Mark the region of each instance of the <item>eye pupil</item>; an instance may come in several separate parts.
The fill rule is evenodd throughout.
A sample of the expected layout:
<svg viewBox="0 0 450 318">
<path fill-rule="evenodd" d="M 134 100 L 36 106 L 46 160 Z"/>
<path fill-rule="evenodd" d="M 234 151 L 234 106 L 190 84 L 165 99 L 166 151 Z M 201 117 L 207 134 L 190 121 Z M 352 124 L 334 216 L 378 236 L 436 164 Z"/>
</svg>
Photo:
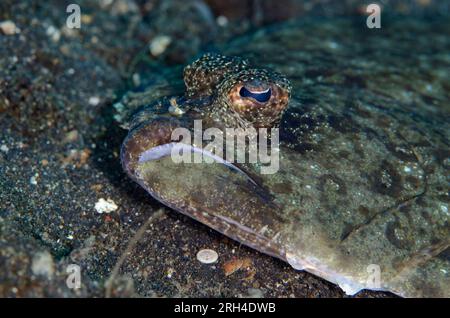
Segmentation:
<svg viewBox="0 0 450 318">
<path fill-rule="evenodd" d="M 254 99 L 259 102 L 266 102 L 270 99 L 271 95 L 271 91 L 270 87 L 267 91 L 261 92 L 262 93 L 256 92 L 256 93 L 249 90 L 243 86 L 240 90 L 239 94 L 240 94 L 241 97 L 249 97 Z"/>
</svg>

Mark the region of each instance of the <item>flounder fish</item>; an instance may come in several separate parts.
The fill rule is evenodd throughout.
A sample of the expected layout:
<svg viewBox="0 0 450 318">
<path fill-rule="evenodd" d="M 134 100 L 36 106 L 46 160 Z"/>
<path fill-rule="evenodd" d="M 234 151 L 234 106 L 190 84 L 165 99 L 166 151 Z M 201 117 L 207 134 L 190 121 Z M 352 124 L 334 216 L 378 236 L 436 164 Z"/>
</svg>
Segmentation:
<svg viewBox="0 0 450 318">
<path fill-rule="evenodd" d="M 122 122 L 130 130 L 121 148 L 122 165 L 127 174 L 159 201 L 254 249 L 286 261 L 296 269 L 310 272 L 338 285 L 348 294 L 352 295 L 363 289 L 390 291 L 404 297 L 450 297 L 450 222 L 448 186 L 449 157 L 448 136 L 449 100 L 448 71 L 440 71 L 450 60 L 439 52 L 422 46 L 431 36 L 419 33 L 409 38 L 393 26 L 388 36 L 397 44 L 391 49 L 380 35 L 359 44 L 353 42 L 362 34 L 349 21 L 338 22 L 339 30 L 347 30 L 347 37 L 340 36 L 327 24 L 297 27 L 291 24 L 284 28 L 270 29 L 239 39 L 230 49 L 224 49 L 230 56 L 208 53 L 184 68 L 185 91 L 171 96 L 151 98 L 125 96 L 119 105 L 129 113 Z M 245 160 L 238 160 L 238 141 L 229 143 L 221 141 L 238 140 L 241 133 L 248 142 L 241 151 Z M 386 58 L 372 50 L 377 40 Z M 415 42 L 416 51 L 403 55 Z M 307 35 L 315 31 L 318 38 L 311 40 Z M 258 142 L 255 149 L 249 145 L 252 138 Z M 437 42 L 442 41 L 438 33 L 433 33 Z M 253 153 L 257 153 L 255 161 L 248 160 Z M 424 67 L 425 63 L 432 63 L 436 68 Z M 238 53 L 251 59 L 237 57 Z M 312 51 L 308 46 L 321 48 Z"/>
</svg>

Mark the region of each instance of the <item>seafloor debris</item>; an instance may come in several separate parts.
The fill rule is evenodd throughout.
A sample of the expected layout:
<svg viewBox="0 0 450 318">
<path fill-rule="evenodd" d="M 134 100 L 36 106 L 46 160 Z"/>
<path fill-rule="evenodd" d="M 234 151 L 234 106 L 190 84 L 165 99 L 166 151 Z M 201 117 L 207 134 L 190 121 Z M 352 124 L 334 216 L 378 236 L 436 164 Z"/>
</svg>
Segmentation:
<svg viewBox="0 0 450 318">
<path fill-rule="evenodd" d="M 216 251 L 209 249 L 201 249 L 197 254 L 197 260 L 205 264 L 210 264 L 215 263 L 218 259 L 218 254 Z"/>
<path fill-rule="evenodd" d="M 250 258 L 246 257 L 247 258 L 235 258 L 231 260 L 226 262 L 223 266 L 223 268 L 225 276 L 228 276 L 242 269 L 250 269 L 252 265 L 252 262 Z M 252 274 L 251 277 L 253 277 Z"/>
<path fill-rule="evenodd" d="M 96 204 L 95 203 L 95 208 L 98 213 L 109 213 L 114 211 L 118 209 L 118 207 L 116 203 L 111 199 L 107 198 L 109 199 L 100 198 Z"/>
</svg>

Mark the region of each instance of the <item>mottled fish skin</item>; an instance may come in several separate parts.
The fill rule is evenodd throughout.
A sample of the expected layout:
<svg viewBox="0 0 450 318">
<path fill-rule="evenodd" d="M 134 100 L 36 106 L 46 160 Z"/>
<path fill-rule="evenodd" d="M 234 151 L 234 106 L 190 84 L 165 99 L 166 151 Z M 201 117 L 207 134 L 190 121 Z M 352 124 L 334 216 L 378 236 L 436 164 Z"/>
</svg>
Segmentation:
<svg viewBox="0 0 450 318">
<path fill-rule="evenodd" d="M 189 98 L 208 97 L 216 94 L 218 85 L 226 78 L 241 71 L 249 68 L 249 64 L 247 60 L 236 57 L 230 57 L 212 53 L 206 53 L 200 58 L 185 67 L 183 73 L 184 82 L 186 87 L 186 94 Z"/>
<path fill-rule="evenodd" d="M 236 57 L 228 57 L 218 54 L 209 53 L 203 56 L 184 69 L 184 78 L 186 86 L 186 97 L 191 98 L 211 98 L 211 105 L 202 109 L 205 118 L 209 117 L 216 126 L 221 125 L 225 127 L 242 128 L 254 127 L 258 128 L 263 127 L 270 128 L 278 125 L 282 115 L 286 108 L 290 97 L 291 86 L 287 78 L 278 73 L 261 68 L 252 67 L 248 62 Z M 249 97 L 242 97 L 240 91 L 246 88 L 254 92 L 270 91 L 270 99 L 262 102 Z"/>
<path fill-rule="evenodd" d="M 450 21 L 441 21 L 433 25 L 419 24 L 414 20 L 401 20 L 378 33 L 371 33 L 348 20 L 286 25 L 285 29 L 272 29 L 237 40 L 225 50 L 230 54 L 240 54 L 260 66 L 275 66 L 291 80 L 293 87 L 292 101 L 280 124 L 282 144 L 295 152 L 282 151 L 281 167 L 279 173 L 264 178 L 266 188 L 272 189 L 279 205 L 285 207 L 283 217 L 291 222 L 291 230 L 286 230 L 286 248 L 290 245 L 294 257 L 293 266 L 306 269 L 332 281 L 339 271 L 355 282 L 353 290 L 347 289 L 349 293 L 357 291 L 359 286 L 374 289 L 366 283 L 368 276 L 367 267 L 371 264 L 379 265 L 381 272 L 381 289 L 391 291 L 401 296 L 418 297 L 450 297 L 450 227 L 448 174 L 450 158 L 448 120 L 450 113 L 450 94 L 448 89 L 449 61 L 439 53 L 450 51 L 450 43 L 443 40 L 450 29 Z M 319 264 L 307 264 L 307 258 L 319 260 Z M 333 280 L 345 289 L 349 282 Z M 296 264 L 295 258 L 303 260 Z"/>
<path fill-rule="evenodd" d="M 437 52 L 450 48 L 428 49 L 430 34 L 410 36 L 404 33 L 405 24 L 391 28 L 389 36 L 396 37 L 397 49 L 405 52 L 404 56 L 389 53 L 391 42 L 385 44 L 383 38 L 367 38 L 360 44 L 350 40 L 358 37 L 358 30 L 348 21 L 331 29 L 327 24 L 297 27 L 289 25 L 285 28 L 244 38 L 245 47 L 237 45 L 228 49 L 229 53 L 248 55 L 261 69 L 238 58 L 208 55 L 187 67 L 185 73 L 187 89 L 184 97 L 176 99 L 185 112 L 182 116 L 151 116 L 141 116 L 123 144 L 122 162 L 127 173 L 158 200 L 253 248 L 287 261 L 297 269 L 305 269 L 339 285 L 350 295 L 364 288 L 391 291 L 401 296 L 450 297 L 450 260 L 448 256 L 450 232 L 448 206 L 449 132 L 445 122 L 449 114 L 449 95 L 443 89 L 447 77 L 438 72 L 445 67 Z M 246 176 L 259 174 L 259 165 L 245 164 L 241 167 L 248 175 L 237 173 L 220 164 L 188 164 L 174 165 L 169 158 L 138 164 L 139 154 L 150 148 L 167 142 L 169 132 L 175 127 L 192 127 L 192 119 L 203 119 L 207 126 L 221 125 L 227 127 L 274 127 L 279 125 L 281 130 L 280 171 L 272 175 L 261 175 L 256 183 L 249 182 Z M 256 78 L 281 89 L 271 105 L 282 105 L 279 111 L 255 111 L 262 116 L 246 116 L 235 103 L 233 88 L 242 87 L 242 79 L 250 82 L 249 89 L 254 88 L 252 73 L 257 73 Z M 413 54 L 442 65 L 411 74 L 406 65 L 415 65 L 416 60 L 409 47 L 416 47 Z M 311 30 L 322 36 L 320 49 L 303 50 Z M 372 286 L 368 280 L 368 268 L 375 264 L 381 271 L 380 286 Z M 266 66 L 276 67 L 292 81 L 292 99 L 287 109 L 291 86 L 283 75 L 261 70 Z M 433 78 L 434 93 L 427 90 L 427 98 L 422 97 L 419 84 L 426 83 L 428 78 Z M 377 43 L 384 56 L 363 49 Z M 330 57 L 335 54 L 347 63 L 335 63 Z M 326 46 L 339 38 L 343 43 Z M 262 85 L 256 92 L 264 92 L 268 86 Z M 411 95 L 398 95 L 405 90 L 412 91 Z M 441 30 L 450 30 L 448 21 Z M 163 101 L 168 110 L 171 103 Z"/>
</svg>

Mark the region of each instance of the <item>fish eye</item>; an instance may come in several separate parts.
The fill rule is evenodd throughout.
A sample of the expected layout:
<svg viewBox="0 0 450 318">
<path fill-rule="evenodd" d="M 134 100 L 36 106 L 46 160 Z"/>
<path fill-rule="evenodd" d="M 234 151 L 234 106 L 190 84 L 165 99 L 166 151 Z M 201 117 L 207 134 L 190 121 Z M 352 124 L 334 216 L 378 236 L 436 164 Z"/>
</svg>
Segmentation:
<svg viewBox="0 0 450 318">
<path fill-rule="evenodd" d="M 263 91 L 259 92 L 255 92 L 248 89 L 244 86 L 240 89 L 239 94 L 242 97 L 248 97 L 252 98 L 257 101 L 262 103 L 266 102 L 270 99 L 271 95 L 271 89 L 270 87 Z"/>
</svg>

